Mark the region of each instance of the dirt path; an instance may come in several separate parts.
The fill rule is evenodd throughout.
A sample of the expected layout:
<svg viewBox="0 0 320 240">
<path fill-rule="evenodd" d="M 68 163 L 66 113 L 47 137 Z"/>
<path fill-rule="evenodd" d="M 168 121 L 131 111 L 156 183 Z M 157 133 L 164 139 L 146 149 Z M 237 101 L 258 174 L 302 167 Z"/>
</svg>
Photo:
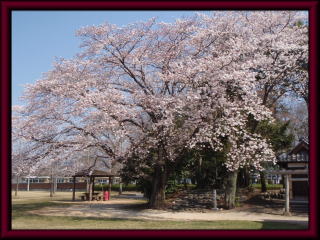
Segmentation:
<svg viewBox="0 0 320 240">
<path fill-rule="evenodd" d="M 51 216 L 65 216 L 88 217 L 115 218 L 137 219 L 152 220 L 181 220 L 185 221 L 196 220 L 205 220 L 209 221 L 220 220 L 238 220 L 261 221 L 279 221 L 294 222 L 306 224 L 308 223 L 308 216 L 286 216 L 279 214 L 275 214 L 257 213 L 253 212 L 248 209 L 240 210 L 239 209 L 215 211 L 200 212 L 180 211 L 172 211 L 162 210 L 146 209 L 142 207 L 146 200 L 140 199 L 133 199 L 119 198 L 103 202 L 74 202 L 72 206 L 64 207 L 47 207 L 31 212 L 35 214 Z"/>
</svg>

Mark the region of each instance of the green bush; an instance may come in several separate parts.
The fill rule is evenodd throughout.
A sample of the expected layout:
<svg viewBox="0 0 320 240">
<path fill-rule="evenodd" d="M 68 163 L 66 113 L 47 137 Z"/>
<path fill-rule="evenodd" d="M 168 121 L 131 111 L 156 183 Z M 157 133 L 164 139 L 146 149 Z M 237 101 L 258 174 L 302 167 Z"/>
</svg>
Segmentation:
<svg viewBox="0 0 320 240">
<path fill-rule="evenodd" d="M 189 189 L 194 189 L 198 186 L 195 184 L 180 184 L 177 186 L 181 189 L 186 189 L 184 188 Z"/>
<path fill-rule="evenodd" d="M 267 190 L 279 190 L 285 187 L 281 184 L 267 184 Z M 250 188 L 251 187 L 258 189 L 261 189 L 261 184 L 251 184 Z"/>
<path fill-rule="evenodd" d="M 177 190 L 177 184 L 175 184 L 175 181 L 171 180 L 169 180 L 167 184 L 165 192 L 166 194 L 170 194 L 176 192 Z"/>
<path fill-rule="evenodd" d="M 249 185 L 247 189 L 249 192 L 253 192 L 254 191 L 254 187 L 251 185 Z"/>
<path fill-rule="evenodd" d="M 188 189 L 192 189 L 196 188 L 196 185 L 194 184 L 177 184 L 175 185 L 168 185 L 166 189 L 166 193 L 173 193 L 186 188 Z M 123 184 L 122 187 L 122 191 L 136 191 L 141 192 L 143 191 L 143 187 L 139 185 L 133 184 L 126 184 L 128 185 Z M 109 185 L 107 184 L 98 184 L 94 186 L 94 190 L 97 191 L 106 191 L 109 189 Z M 112 184 L 111 189 L 113 191 L 119 191 L 119 184 Z"/>
<path fill-rule="evenodd" d="M 138 186 L 134 184 L 126 184 L 128 185 L 123 184 L 122 187 L 122 191 L 139 191 Z M 95 185 L 94 188 L 95 191 L 107 191 L 109 189 L 109 185 L 107 184 L 101 184 L 103 185 L 98 184 L 100 185 Z M 111 189 L 113 191 L 119 191 L 120 185 L 118 184 L 112 184 Z"/>
<path fill-rule="evenodd" d="M 235 200 L 235 206 L 237 207 L 241 207 L 240 198 L 241 197 L 236 197 Z"/>
<path fill-rule="evenodd" d="M 181 190 L 186 189 L 190 190 L 191 189 L 195 189 L 196 187 L 196 185 L 194 184 L 168 184 L 166 190 L 166 194 L 169 194 L 177 192 Z"/>
</svg>

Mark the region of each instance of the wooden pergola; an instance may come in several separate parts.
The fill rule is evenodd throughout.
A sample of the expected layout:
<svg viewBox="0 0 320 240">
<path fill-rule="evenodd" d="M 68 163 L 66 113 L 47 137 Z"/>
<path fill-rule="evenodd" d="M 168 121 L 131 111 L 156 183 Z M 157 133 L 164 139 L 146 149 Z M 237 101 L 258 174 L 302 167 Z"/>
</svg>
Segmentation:
<svg viewBox="0 0 320 240">
<path fill-rule="evenodd" d="M 96 177 L 108 177 L 109 179 L 109 185 L 108 189 L 109 195 L 110 198 L 111 190 L 111 186 L 113 177 L 116 177 L 117 175 L 113 173 L 99 170 L 94 170 L 86 169 L 88 170 L 83 170 L 79 172 L 72 176 L 73 178 L 73 195 L 72 200 L 75 201 L 75 197 L 76 179 L 78 177 L 84 177 L 89 178 L 89 202 L 90 200 L 91 202 L 94 191 L 94 181 Z"/>
</svg>

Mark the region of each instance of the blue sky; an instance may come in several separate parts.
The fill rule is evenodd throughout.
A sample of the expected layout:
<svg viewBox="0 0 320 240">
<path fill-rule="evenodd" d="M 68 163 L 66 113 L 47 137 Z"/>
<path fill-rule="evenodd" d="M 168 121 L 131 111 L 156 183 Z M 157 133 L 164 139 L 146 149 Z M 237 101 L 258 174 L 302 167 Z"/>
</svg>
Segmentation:
<svg viewBox="0 0 320 240">
<path fill-rule="evenodd" d="M 19 105 L 24 103 L 18 99 L 22 94 L 24 84 L 28 83 L 32 83 L 41 78 L 42 74 L 51 69 L 55 57 L 71 58 L 79 51 L 80 39 L 75 36 L 75 31 L 84 26 L 93 25 L 97 25 L 107 21 L 120 26 L 130 23 L 149 19 L 153 17 L 158 17 L 159 21 L 172 22 L 179 17 L 194 15 L 197 11 L 12 11 L 12 105 Z"/>
</svg>

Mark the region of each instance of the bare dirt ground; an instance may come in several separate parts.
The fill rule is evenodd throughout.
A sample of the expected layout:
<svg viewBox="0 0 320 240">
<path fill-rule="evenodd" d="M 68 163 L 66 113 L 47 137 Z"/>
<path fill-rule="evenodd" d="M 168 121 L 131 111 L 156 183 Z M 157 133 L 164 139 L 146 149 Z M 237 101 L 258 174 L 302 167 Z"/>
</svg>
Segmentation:
<svg viewBox="0 0 320 240">
<path fill-rule="evenodd" d="M 90 202 L 84 201 L 62 201 L 66 203 L 72 203 L 72 205 L 67 207 L 47 207 L 37 210 L 31 212 L 35 214 L 51 216 L 64 216 L 87 217 L 116 218 L 134 219 L 153 220 L 179 220 L 183 221 L 198 220 L 214 221 L 217 220 L 237 220 L 260 221 L 277 221 L 294 222 L 304 224 L 308 224 L 308 215 L 303 215 L 285 216 L 280 212 L 272 212 L 270 213 L 260 212 L 248 205 L 238 208 L 230 210 L 222 210 L 216 211 L 208 209 L 204 212 L 163 210 L 146 209 L 146 200 L 138 193 L 136 194 L 124 194 L 119 197 L 115 195 L 110 201 L 94 201 Z M 63 202 L 58 200 L 59 203 Z"/>
</svg>

